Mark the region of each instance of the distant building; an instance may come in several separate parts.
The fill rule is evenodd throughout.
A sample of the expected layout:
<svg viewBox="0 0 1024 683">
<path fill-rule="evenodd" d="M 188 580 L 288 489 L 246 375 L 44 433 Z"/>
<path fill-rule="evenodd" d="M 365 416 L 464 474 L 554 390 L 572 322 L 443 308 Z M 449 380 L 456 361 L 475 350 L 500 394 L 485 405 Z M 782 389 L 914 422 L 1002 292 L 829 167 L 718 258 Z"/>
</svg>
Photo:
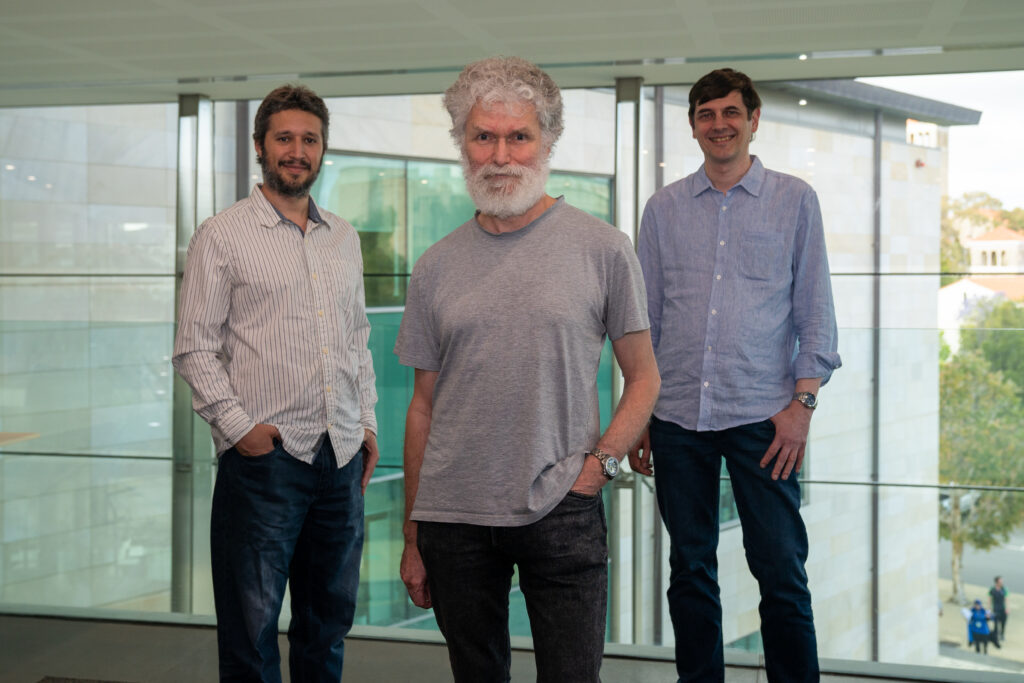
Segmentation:
<svg viewBox="0 0 1024 683">
<path fill-rule="evenodd" d="M 1024 265 L 1024 234 L 1004 226 L 1000 225 L 976 238 L 963 240 L 969 256 L 969 269 L 971 273 L 1019 273 Z"/>
<path fill-rule="evenodd" d="M 944 338 L 954 353 L 959 349 L 959 328 L 970 322 L 970 317 L 979 304 L 996 299 L 1024 302 L 1024 275 L 1019 274 L 1024 270 L 1024 234 L 1000 225 L 977 237 L 964 240 L 964 246 L 968 253 L 968 269 L 971 275 L 940 289 L 938 296 L 938 326 L 945 331 Z"/>
</svg>

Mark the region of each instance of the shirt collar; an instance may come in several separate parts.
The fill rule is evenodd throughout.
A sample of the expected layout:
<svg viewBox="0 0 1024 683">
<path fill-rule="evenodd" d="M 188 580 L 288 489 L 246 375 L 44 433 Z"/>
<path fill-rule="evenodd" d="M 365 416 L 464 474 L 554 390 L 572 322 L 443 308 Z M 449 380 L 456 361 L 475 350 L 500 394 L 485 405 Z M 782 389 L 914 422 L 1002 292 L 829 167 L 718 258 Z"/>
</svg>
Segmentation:
<svg viewBox="0 0 1024 683">
<path fill-rule="evenodd" d="M 255 184 L 249 198 L 254 202 L 254 206 L 261 225 L 270 228 L 274 227 L 283 221 L 292 222 L 273 206 L 262 192 L 259 184 Z M 308 218 L 316 224 L 324 224 L 318 208 L 313 198 L 309 196 Z"/>
<path fill-rule="evenodd" d="M 766 174 L 765 168 L 759 158 L 755 155 L 751 155 L 752 165 L 734 187 L 741 187 L 752 196 L 759 196 Z M 712 183 L 706 173 L 704 163 L 695 174 L 691 192 L 694 197 L 713 187 Z"/>
</svg>

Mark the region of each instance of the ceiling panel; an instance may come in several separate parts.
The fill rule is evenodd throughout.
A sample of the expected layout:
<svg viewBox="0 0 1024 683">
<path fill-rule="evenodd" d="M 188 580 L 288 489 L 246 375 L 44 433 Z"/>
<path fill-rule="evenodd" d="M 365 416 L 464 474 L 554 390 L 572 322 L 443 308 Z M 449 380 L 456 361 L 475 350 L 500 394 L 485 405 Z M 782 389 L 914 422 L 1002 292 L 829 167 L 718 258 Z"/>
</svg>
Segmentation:
<svg viewBox="0 0 1024 683">
<path fill-rule="evenodd" d="M 473 0 L 207 0 L 0 0 L 0 105 L 173 100 L 181 93 L 198 91 L 216 98 L 261 97 L 270 85 L 299 75 L 326 95 L 402 92 L 409 88 L 441 89 L 464 64 L 492 53 L 516 54 L 542 63 L 568 85 L 611 85 L 617 76 L 641 76 L 651 83 L 691 77 L 717 65 L 731 65 L 751 73 L 797 78 L 1024 68 L 1024 0 L 630 0 L 521 0 L 499 3 Z M 908 55 L 888 49 L 935 46 L 941 54 Z M 875 50 L 820 60 L 820 52 Z M 796 62 L 799 52 L 815 52 L 811 60 Z"/>
<path fill-rule="evenodd" d="M 657 14 L 611 15 L 592 15 L 584 17 L 560 15 L 543 20 L 535 18 L 520 18 L 481 22 L 482 26 L 510 41 L 521 39 L 535 40 L 541 38 L 551 41 L 556 44 L 562 40 L 603 36 L 612 37 L 627 35 L 644 35 L 650 32 L 681 32 L 689 35 L 690 28 L 682 15 Z"/>
<path fill-rule="evenodd" d="M 71 16 L 59 16 L 44 18 L 36 18 L 6 22 L 7 28 L 39 39 L 72 42 L 82 38 L 98 37 L 111 38 L 126 36 L 158 36 L 165 32 L 184 33 L 197 28 L 196 22 L 188 17 L 170 12 L 154 12 L 156 13 Z"/>
<path fill-rule="evenodd" d="M 81 0 L 34 0 L 30 2 L 4 2 L 2 9 L 4 20 L 9 21 L 25 19 L 44 19 L 68 15 L 83 16 L 116 12 L 126 12 L 133 13 L 144 12 L 156 6 L 146 0 L 90 0 L 86 3 Z"/>
<path fill-rule="evenodd" d="M 210 12 L 238 27 L 265 32 L 272 35 L 280 28 L 336 27 L 340 29 L 361 26 L 372 26 L 379 27 L 405 24 L 405 30 L 413 30 L 417 22 L 427 22 L 436 19 L 436 15 L 418 3 L 404 2 L 383 5 L 359 6 L 304 7 L 300 4 L 289 3 L 277 3 L 262 9 L 254 9 L 247 5 Z"/>
</svg>

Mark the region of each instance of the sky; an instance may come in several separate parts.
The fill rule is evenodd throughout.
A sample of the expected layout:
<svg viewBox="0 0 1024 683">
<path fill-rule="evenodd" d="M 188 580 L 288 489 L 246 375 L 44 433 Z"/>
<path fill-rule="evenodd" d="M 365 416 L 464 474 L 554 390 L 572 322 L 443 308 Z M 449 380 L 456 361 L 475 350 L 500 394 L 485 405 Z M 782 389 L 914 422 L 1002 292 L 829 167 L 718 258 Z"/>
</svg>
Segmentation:
<svg viewBox="0 0 1024 683">
<path fill-rule="evenodd" d="M 983 116 L 977 126 L 955 126 L 950 128 L 949 192 L 954 199 L 969 191 L 984 191 L 1001 200 L 1005 209 L 1024 208 L 1024 99 L 1024 70 L 973 74 L 954 74 L 930 76 L 910 76 L 858 79 L 867 83 L 981 111 Z"/>
</svg>

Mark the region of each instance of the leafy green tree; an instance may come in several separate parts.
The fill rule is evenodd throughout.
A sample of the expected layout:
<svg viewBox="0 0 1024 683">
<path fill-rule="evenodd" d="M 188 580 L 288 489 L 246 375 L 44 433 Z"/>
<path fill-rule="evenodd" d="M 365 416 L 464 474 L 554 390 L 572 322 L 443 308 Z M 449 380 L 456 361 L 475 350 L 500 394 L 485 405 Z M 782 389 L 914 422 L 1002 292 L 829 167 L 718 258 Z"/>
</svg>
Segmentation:
<svg viewBox="0 0 1024 683">
<path fill-rule="evenodd" d="M 973 314 L 971 324 L 961 330 L 960 340 L 961 348 L 967 351 L 979 351 L 993 369 L 999 371 L 1008 379 L 1015 383 L 1020 397 L 1024 400 L 1024 307 L 1015 302 L 1002 299 L 988 301 L 980 305 Z"/>
<path fill-rule="evenodd" d="M 1018 208 L 1020 207 L 1009 210 L 1003 210 L 1003 218 L 1007 221 L 1008 227 L 1017 231 L 1024 232 L 1024 208 Z"/>
<path fill-rule="evenodd" d="M 976 214 L 985 210 L 1000 211 L 1004 208 L 1001 200 L 983 191 L 970 191 L 963 194 L 959 199 L 954 202 L 955 206 L 953 208 L 964 215 Z"/>
<path fill-rule="evenodd" d="M 967 252 L 961 243 L 956 225 L 957 214 L 952 207 L 950 201 L 944 197 L 943 201 L 942 218 L 940 222 L 941 230 L 940 257 L 941 279 L 940 286 L 945 286 L 960 279 L 959 273 L 968 272 L 968 259 Z"/>
<path fill-rule="evenodd" d="M 940 535 L 952 543 L 953 602 L 966 603 L 962 573 L 964 544 L 986 550 L 1009 538 L 1009 533 L 1024 520 L 1024 496 L 1019 493 L 973 489 L 970 485 L 1007 486 L 1024 486 L 1024 410 L 1015 384 L 993 369 L 978 351 L 962 351 L 940 366 L 940 481 L 964 486 L 950 491 L 948 503 L 940 506 Z"/>
</svg>

